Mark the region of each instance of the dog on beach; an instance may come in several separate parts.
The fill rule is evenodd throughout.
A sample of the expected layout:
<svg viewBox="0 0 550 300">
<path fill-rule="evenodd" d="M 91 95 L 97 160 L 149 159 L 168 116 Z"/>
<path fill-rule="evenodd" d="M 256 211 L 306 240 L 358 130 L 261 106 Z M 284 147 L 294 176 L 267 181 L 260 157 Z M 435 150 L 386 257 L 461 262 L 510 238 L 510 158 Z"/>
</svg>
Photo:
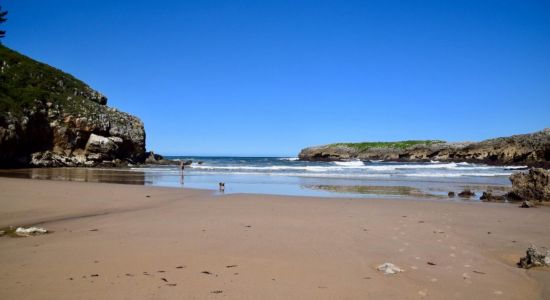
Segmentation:
<svg viewBox="0 0 550 300">
<path fill-rule="evenodd" d="M 219 185 L 219 190 L 220 192 L 224 192 L 225 188 L 225 184 L 224 182 L 220 182 Z"/>
</svg>

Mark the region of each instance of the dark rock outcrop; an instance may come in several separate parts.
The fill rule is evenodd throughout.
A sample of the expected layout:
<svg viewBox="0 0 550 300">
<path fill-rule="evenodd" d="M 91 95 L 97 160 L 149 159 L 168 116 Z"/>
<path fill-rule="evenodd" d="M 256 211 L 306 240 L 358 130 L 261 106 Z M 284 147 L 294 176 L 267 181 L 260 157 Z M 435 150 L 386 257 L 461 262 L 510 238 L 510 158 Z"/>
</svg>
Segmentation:
<svg viewBox="0 0 550 300">
<path fill-rule="evenodd" d="M 36 166 L 41 167 L 114 165 L 143 162 L 145 150 L 145 133 L 142 121 L 136 117 L 106 106 L 107 98 L 84 83 L 70 75 L 45 64 L 38 62 L 0 45 L 0 167 Z"/>
<path fill-rule="evenodd" d="M 161 165 L 178 165 L 180 161 L 166 159 L 161 155 L 153 153 L 155 152 L 149 151 L 151 152 L 146 152 L 144 164 Z"/>
<path fill-rule="evenodd" d="M 480 196 L 480 200 L 487 202 L 496 202 L 505 201 L 506 199 L 506 197 L 502 195 L 493 195 L 493 193 L 491 192 L 483 192 L 481 198 Z"/>
<path fill-rule="evenodd" d="M 521 172 L 510 175 L 510 179 L 512 183 L 512 191 L 507 194 L 508 199 L 519 201 L 527 200 L 542 201 L 550 201 L 550 171 L 540 168 L 534 168 L 525 173 Z"/>
<path fill-rule="evenodd" d="M 354 159 L 365 160 L 410 161 L 428 161 L 432 160 L 443 161 L 468 162 L 483 163 L 494 165 L 519 165 L 536 166 L 550 168 L 550 127 L 538 132 L 491 139 L 475 143 L 469 142 L 457 143 L 433 142 L 418 143 L 405 147 L 396 147 L 392 144 L 401 145 L 407 142 L 383 143 L 343 143 L 305 148 L 299 154 L 300 160 L 319 161 L 337 161 Z M 365 148 L 364 144 L 374 144 Z"/>
</svg>

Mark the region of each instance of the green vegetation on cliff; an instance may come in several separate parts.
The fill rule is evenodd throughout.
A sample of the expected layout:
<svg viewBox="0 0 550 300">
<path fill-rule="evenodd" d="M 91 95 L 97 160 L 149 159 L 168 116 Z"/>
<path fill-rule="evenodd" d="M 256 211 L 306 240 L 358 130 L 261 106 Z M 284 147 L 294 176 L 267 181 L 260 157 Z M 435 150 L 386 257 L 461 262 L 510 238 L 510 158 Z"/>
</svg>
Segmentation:
<svg viewBox="0 0 550 300">
<path fill-rule="evenodd" d="M 71 104 L 92 101 L 102 104 L 106 104 L 106 98 L 102 95 L 94 91 L 83 82 L 64 72 L 48 65 L 41 63 L 1 45 L 0 46 L 0 114 L 4 114 L 8 112 L 17 115 L 21 114 L 23 110 L 29 108 L 38 100 L 63 105 L 67 108 L 71 107 Z"/>
<path fill-rule="evenodd" d="M 143 124 L 139 118 L 107 106 L 107 98 L 71 75 L 0 45 L 0 167 L 37 166 L 46 167 L 69 166 L 84 166 L 111 165 L 140 162 L 144 158 L 145 146 L 145 133 Z"/>
<path fill-rule="evenodd" d="M 419 145 L 424 145 L 428 146 L 433 144 L 444 143 L 446 141 L 436 140 L 405 140 L 407 141 L 385 142 L 373 142 L 351 143 L 338 143 L 327 145 L 330 146 L 345 146 L 356 150 L 362 152 L 374 148 L 388 148 L 401 149 L 405 149 L 412 146 Z"/>
</svg>

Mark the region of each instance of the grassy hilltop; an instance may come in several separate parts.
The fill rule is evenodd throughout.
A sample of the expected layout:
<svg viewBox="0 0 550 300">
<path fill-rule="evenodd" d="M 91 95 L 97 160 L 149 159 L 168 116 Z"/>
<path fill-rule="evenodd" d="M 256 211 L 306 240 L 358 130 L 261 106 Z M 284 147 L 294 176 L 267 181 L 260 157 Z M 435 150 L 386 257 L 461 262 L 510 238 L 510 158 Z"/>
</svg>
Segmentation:
<svg viewBox="0 0 550 300">
<path fill-rule="evenodd" d="M 34 105 L 36 100 L 57 104 L 64 107 L 66 111 L 71 111 L 76 112 L 81 104 L 91 100 L 100 104 L 105 104 L 107 100 L 104 96 L 99 93 L 92 90 L 88 85 L 69 74 L 43 63 L 41 63 L 1 45 L 0 46 L 0 114 L 5 114 L 9 112 L 15 115 L 21 115 L 24 109 L 29 109 Z"/>
<path fill-rule="evenodd" d="M 366 151 L 373 148 L 384 148 L 405 149 L 417 145 L 424 145 L 429 146 L 433 144 L 444 143 L 446 141 L 436 140 L 405 140 L 407 141 L 385 142 L 371 142 L 349 143 L 337 143 L 328 145 L 328 147 L 335 146 L 343 146 L 347 147 L 352 148 L 360 152 Z"/>
</svg>

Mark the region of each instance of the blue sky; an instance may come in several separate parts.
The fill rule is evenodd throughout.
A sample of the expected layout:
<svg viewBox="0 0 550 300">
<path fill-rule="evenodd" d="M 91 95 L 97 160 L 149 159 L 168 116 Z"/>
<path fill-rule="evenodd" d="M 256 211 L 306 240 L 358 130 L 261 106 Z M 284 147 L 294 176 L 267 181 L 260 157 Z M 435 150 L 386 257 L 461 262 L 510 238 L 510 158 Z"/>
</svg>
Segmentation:
<svg viewBox="0 0 550 300">
<path fill-rule="evenodd" d="M 138 116 L 144 121 L 147 134 L 147 148 L 163 154 L 206 155 L 273 155 L 294 156 L 302 147 L 340 141 L 420 139 L 442 139 L 450 141 L 475 140 L 535 131 L 550 126 L 550 1 L 540 1 L 206 1 L 83 1 L 3 0 L 0 5 L 9 12 L 4 45 L 70 73 L 108 96 L 110 105 Z"/>
</svg>

